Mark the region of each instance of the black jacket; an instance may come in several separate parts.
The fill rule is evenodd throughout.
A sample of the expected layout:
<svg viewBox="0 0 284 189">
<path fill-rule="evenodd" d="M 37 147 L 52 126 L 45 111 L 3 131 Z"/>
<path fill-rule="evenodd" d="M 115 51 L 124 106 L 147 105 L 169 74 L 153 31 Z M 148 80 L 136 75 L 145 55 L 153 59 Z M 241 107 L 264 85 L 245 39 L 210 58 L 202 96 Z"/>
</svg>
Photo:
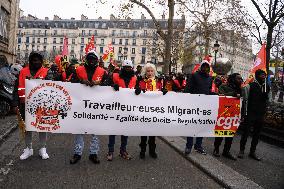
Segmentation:
<svg viewBox="0 0 284 189">
<path fill-rule="evenodd" d="M 211 76 L 204 74 L 199 71 L 197 71 L 190 77 L 189 82 L 188 82 L 184 92 L 186 93 L 197 94 L 205 94 L 207 95 L 212 94 L 211 91 L 212 86 L 212 82 L 213 80 Z"/>
</svg>

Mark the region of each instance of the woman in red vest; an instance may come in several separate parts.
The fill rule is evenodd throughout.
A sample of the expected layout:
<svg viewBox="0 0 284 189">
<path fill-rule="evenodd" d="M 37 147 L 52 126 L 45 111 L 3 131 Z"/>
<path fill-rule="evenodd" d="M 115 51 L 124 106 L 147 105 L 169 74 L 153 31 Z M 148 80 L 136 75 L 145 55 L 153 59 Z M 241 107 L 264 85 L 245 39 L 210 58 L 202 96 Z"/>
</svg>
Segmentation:
<svg viewBox="0 0 284 189">
<path fill-rule="evenodd" d="M 29 66 L 26 67 L 21 70 L 19 76 L 18 85 L 19 105 L 19 109 L 22 119 L 25 119 L 25 79 L 45 79 L 47 75 L 48 69 L 47 69 L 42 66 L 43 62 L 43 57 L 38 53 L 31 53 L 29 57 Z M 23 153 L 20 157 L 21 160 L 24 160 L 28 158 L 33 155 L 32 142 L 32 132 L 30 131 L 26 131 L 25 134 L 25 138 L 26 148 L 25 148 Z M 46 147 L 47 133 L 45 132 L 40 132 L 39 135 L 39 140 L 41 144 L 41 148 L 39 151 L 39 155 L 40 155 L 42 159 L 48 159 L 49 157 L 46 151 Z"/>
<path fill-rule="evenodd" d="M 167 90 L 163 90 L 162 85 L 160 81 L 157 77 L 158 74 L 157 73 L 155 65 L 150 63 L 147 63 L 144 67 L 142 72 L 142 76 L 143 78 L 139 83 L 139 87 L 135 89 L 135 94 L 138 95 L 141 93 L 141 89 L 143 91 L 163 91 L 163 95 L 167 93 Z M 148 142 L 149 146 L 149 154 L 152 158 L 156 159 L 157 157 L 156 149 L 155 136 L 149 136 Z M 141 159 L 145 159 L 145 155 L 147 144 L 147 136 L 141 136 L 141 140 L 140 145 L 139 145 L 141 149 L 140 156 Z"/>
<path fill-rule="evenodd" d="M 134 73 L 133 66 L 133 64 L 131 60 L 125 60 L 122 64 L 122 68 L 120 72 L 118 73 L 113 73 L 112 81 L 113 82 L 109 84 L 112 85 L 114 89 L 114 90 L 118 91 L 119 89 L 119 87 L 124 88 L 128 88 L 133 89 L 135 88 L 137 79 Z M 121 144 L 119 156 L 130 161 L 131 157 L 128 153 L 126 149 L 127 144 L 128 136 L 123 136 L 122 134 L 121 139 Z M 109 143 L 108 145 L 109 151 L 107 155 L 107 159 L 108 161 L 112 161 L 113 160 L 113 156 L 115 140 L 115 135 L 110 135 L 109 138 Z"/>
</svg>

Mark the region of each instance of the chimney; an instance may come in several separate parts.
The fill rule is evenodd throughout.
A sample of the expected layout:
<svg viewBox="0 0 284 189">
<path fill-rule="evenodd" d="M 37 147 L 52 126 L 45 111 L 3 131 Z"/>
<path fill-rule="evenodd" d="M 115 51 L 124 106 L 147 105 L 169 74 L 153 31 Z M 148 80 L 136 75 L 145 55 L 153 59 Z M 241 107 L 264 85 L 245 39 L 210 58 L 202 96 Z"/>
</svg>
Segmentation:
<svg viewBox="0 0 284 189">
<path fill-rule="evenodd" d="M 81 15 L 81 20 L 88 20 L 88 17 L 82 14 Z"/>
<path fill-rule="evenodd" d="M 146 19 L 145 15 L 142 13 L 141 15 L 141 19 L 144 20 Z"/>
<path fill-rule="evenodd" d="M 54 20 L 61 20 L 61 19 L 58 15 L 54 15 L 53 21 Z"/>
<path fill-rule="evenodd" d="M 101 16 L 97 19 L 102 20 L 102 17 Z"/>
<path fill-rule="evenodd" d="M 47 17 L 45 17 L 46 22 L 48 20 L 50 19 Z"/>
<path fill-rule="evenodd" d="M 71 17 L 71 20 L 75 20 L 75 18 L 73 17 Z"/>
</svg>

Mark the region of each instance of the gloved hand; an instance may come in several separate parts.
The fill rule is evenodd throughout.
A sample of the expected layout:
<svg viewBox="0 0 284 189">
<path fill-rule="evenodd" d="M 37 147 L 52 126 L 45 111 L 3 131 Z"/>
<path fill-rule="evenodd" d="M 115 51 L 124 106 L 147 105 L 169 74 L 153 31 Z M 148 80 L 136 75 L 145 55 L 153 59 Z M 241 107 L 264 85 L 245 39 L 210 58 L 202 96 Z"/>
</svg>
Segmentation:
<svg viewBox="0 0 284 189">
<path fill-rule="evenodd" d="M 90 82 L 87 80 L 81 80 L 81 82 L 79 83 L 86 85 L 87 86 L 91 86 L 92 85 L 91 82 Z"/>
<path fill-rule="evenodd" d="M 162 90 L 163 95 L 167 94 L 168 91 L 165 89 Z"/>
<path fill-rule="evenodd" d="M 140 88 L 136 88 L 135 90 L 135 94 L 138 95 L 141 93 L 141 89 Z"/>
<path fill-rule="evenodd" d="M 115 85 L 114 83 L 113 88 L 115 91 L 119 91 L 119 87 L 116 83 Z"/>
</svg>

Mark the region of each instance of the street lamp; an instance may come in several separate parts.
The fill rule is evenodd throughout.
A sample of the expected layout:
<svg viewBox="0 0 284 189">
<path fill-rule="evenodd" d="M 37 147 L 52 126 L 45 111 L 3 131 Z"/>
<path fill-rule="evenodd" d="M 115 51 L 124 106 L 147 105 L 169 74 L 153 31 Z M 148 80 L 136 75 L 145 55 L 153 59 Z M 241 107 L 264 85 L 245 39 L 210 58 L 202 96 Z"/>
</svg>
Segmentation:
<svg viewBox="0 0 284 189">
<path fill-rule="evenodd" d="M 217 39 L 214 45 L 215 59 L 215 63 L 213 64 L 216 64 L 217 60 L 217 56 L 216 56 L 218 51 L 219 51 L 220 44 L 218 44 L 218 40 Z"/>
</svg>

